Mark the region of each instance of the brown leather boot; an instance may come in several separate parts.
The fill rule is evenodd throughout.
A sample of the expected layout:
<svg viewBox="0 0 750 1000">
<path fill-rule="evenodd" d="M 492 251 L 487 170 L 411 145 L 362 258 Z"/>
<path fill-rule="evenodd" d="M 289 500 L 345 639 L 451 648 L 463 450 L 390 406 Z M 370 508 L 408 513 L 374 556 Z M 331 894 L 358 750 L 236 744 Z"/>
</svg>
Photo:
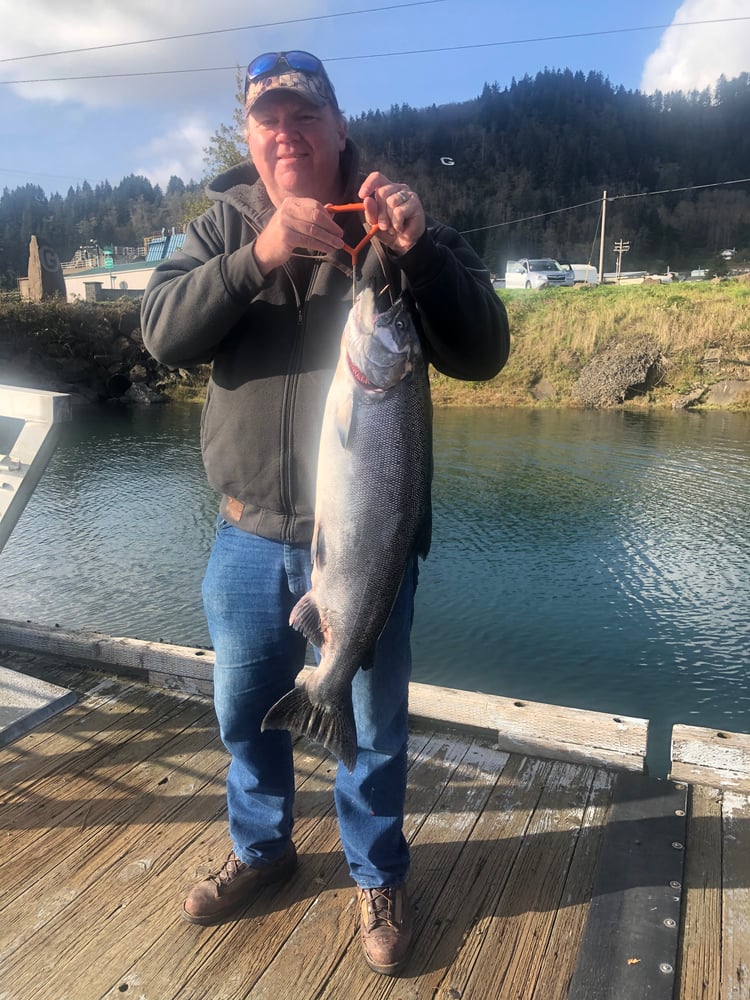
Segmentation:
<svg viewBox="0 0 750 1000">
<path fill-rule="evenodd" d="M 413 918 L 411 904 L 403 886 L 368 889 L 358 888 L 359 934 L 364 957 L 369 967 L 376 973 L 393 976 L 404 963 L 411 942 L 413 930 Z"/>
<path fill-rule="evenodd" d="M 254 867 L 240 861 L 232 850 L 222 866 L 193 887 L 187 897 L 183 906 L 182 917 L 193 924 L 208 925 L 218 923 L 250 904 L 255 894 L 261 887 L 274 882 L 287 880 L 297 868 L 297 857 L 294 845 L 290 844 L 284 853 L 277 861 L 262 867 Z"/>
</svg>

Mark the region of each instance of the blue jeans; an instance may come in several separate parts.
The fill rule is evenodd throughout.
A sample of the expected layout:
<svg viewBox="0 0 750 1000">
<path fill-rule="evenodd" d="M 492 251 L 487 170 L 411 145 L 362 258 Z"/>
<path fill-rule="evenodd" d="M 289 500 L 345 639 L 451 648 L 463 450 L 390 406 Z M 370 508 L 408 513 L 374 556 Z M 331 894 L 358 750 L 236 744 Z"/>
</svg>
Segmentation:
<svg viewBox="0 0 750 1000">
<path fill-rule="evenodd" d="M 261 866 L 279 858 L 290 842 L 293 824 L 294 774 L 291 739 L 287 731 L 260 731 L 261 722 L 268 709 L 292 687 L 304 663 L 306 640 L 288 625 L 291 608 L 310 586 L 310 547 L 267 540 L 235 528 L 220 517 L 203 584 L 203 600 L 215 655 L 214 700 L 222 741 L 232 757 L 226 779 L 230 835 L 236 855 L 246 863 Z M 409 565 L 395 605 L 378 643 L 373 669 L 356 673 L 352 688 L 359 752 L 353 774 L 339 763 L 334 790 L 341 839 L 352 877 L 363 889 L 403 883 L 409 867 L 409 849 L 402 832 L 406 779 L 408 731 L 408 686 L 411 670 L 410 634 L 418 572 L 415 558 Z"/>
</svg>

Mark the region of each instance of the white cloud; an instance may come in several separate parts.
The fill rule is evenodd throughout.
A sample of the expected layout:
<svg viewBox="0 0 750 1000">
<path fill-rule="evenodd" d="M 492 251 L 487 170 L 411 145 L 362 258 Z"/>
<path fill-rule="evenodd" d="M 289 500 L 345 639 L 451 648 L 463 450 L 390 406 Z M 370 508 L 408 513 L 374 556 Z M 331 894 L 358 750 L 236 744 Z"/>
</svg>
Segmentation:
<svg viewBox="0 0 750 1000">
<path fill-rule="evenodd" d="M 89 183 L 114 182 L 131 173 L 140 173 L 164 188 L 172 175 L 198 181 L 205 175 L 204 150 L 220 124 L 231 125 L 236 107 L 236 70 L 260 51 L 290 47 L 313 49 L 322 24 L 317 18 L 326 13 L 332 0 L 253 0 L 215 0 L 208 6 L 176 0 L 130 0 L 124 5 L 105 0 L 69 0 L 64 6 L 47 0 L 0 0 L 0 122 L 4 139 L 5 170 L 15 180 L 26 175 L 37 183 L 43 169 L 45 180 L 55 191 L 86 178 Z M 121 44 L 156 38 L 173 38 L 169 41 L 132 45 Z M 57 56 L 48 54 L 73 49 L 90 49 Z M 54 83 L 20 83 L 54 77 Z M 297 18 L 309 19 L 273 27 L 274 22 L 290 22 Z M 210 67 L 227 67 L 220 71 L 200 72 Z M 339 31 L 338 22 L 331 22 L 331 31 Z M 65 77 L 97 77 L 76 80 Z"/>
<path fill-rule="evenodd" d="M 750 70 L 750 21 L 733 21 L 682 28 L 675 25 L 679 22 L 710 20 L 747 16 L 748 10 L 744 0 L 687 0 L 676 11 L 672 25 L 665 31 L 658 48 L 647 60 L 644 66 L 640 87 L 642 91 L 649 93 L 659 90 L 663 92 L 701 90 L 713 87 L 722 74 L 728 79 Z"/>
<path fill-rule="evenodd" d="M 168 133 L 159 134 L 148 142 L 134 150 L 135 161 L 141 164 L 134 169 L 133 173 L 145 176 L 154 184 L 159 184 L 164 191 L 170 179 L 174 175 L 186 181 L 202 179 L 205 171 L 204 151 L 208 144 L 211 136 L 216 129 L 215 124 L 209 125 L 204 119 L 193 117 L 175 125 Z"/>
<path fill-rule="evenodd" d="M 56 82 L 18 82 L 12 86 L 15 93 L 26 100 L 71 101 L 90 107 L 134 105 L 149 99 L 200 101 L 204 107 L 209 99 L 221 99 L 233 86 L 235 68 L 243 65 L 268 36 L 264 30 L 226 30 L 307 16 L 312 13 L 310 0 L 289 0 L 281 10 L 275 0 L 256 0 L 251 4 L 237 0 L 214 0 L 210 6 L 186 4 L 180 0 L 130 0 L 125 6 L 87 0 L 70 0 L 63 6 L 46 0 L 0 0 L 0 56 L 3 79 L 39 81 L 55 77 Z M 226 67 L 225 71 L 172 73 L 141 75 L 166 70 Z M 170 37 L 174 40 L 133 45 L 120 43 Z M 48 54 L 88 48 L 94 50 L 57 55 Z M 67 77 L 98 77 L 94 79 L 59 79 Z M 194 32 L 196 37 L 173 39 Z M 18 59 L 39 52 L 39 57 Z"/>
</svg>

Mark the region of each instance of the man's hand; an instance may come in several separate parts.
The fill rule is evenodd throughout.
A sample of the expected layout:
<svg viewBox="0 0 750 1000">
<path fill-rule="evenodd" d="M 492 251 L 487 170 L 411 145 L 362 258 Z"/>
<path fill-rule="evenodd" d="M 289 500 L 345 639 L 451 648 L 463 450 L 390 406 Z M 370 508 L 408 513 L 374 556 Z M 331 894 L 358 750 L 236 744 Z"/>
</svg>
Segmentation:
<svg viewBox="0 0 750 1000">
<path fill-rule="evenodd" d="M 366 222 L 371 226 L 377 224 L 379 228 L 378 237 L 383 243 L 396 253 L 400 255 L 411 249 L 426 229 L 425 215 L 419 197 L 405 184 L 392 182 L 380 172 L 373 172 L 366 178 L 359 191 L 359 197 L 364 201 Z"/>
<path fill-rule="evenodd" d="M 280 204 L 264 229 L 255 241 L 254 253 L 257 264 L 264 276 L 288 261 L 295 250 L 302 249 L 326 253 L 338 250 L 343 246 L 342 230 L 320 202 L 309 198 L 286 197 Z"/>
</svg>

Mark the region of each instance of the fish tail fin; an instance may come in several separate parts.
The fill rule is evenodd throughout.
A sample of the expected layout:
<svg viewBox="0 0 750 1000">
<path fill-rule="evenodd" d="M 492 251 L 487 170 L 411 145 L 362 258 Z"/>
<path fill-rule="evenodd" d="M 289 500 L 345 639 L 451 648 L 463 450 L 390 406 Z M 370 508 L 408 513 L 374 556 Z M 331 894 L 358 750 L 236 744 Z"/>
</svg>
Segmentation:
<svg viewBox="0 0 750 1000">
<path fill-rule="evenodd" d="M 294 735 L 305 735 L 319 743 L 336 756 L 351 773 L 354 769 L 357 756 L 356 728 L 351 701 L 346 701 L 342 707 L 313 704 L 305 685 L 298 685 L 274 704 L 264 717 L 261 727 L 263 731 L 270 729 L 285 729 Z"/>
</svg>

